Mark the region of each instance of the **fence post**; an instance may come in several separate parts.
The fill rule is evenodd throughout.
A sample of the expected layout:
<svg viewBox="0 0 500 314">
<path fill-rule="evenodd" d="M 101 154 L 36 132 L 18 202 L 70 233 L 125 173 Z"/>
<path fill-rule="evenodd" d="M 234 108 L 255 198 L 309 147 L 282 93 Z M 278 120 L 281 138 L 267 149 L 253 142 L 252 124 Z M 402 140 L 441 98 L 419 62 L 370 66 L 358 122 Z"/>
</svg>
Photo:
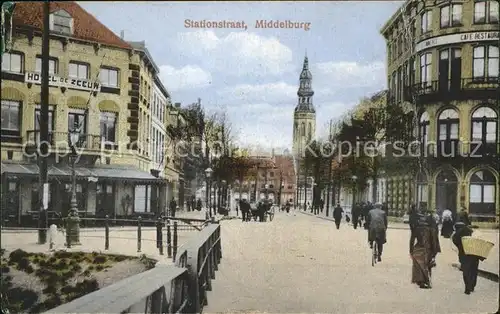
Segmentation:
<svg viewBox="0 0 500 314">
<path fill-rule="evenodd" d="M 159 254 L 161 255 L 165 254 L 163 252 L 163 236 L 162 232 L 163 220 L 161 217 L 159 217 L 157 223 L 157 247 L 159 250 Z"/>
<path fill-rule="evenodd" d="M 137 252 L 141 252 L 141 216 L 138 217 L 138 222 L 137 227 L 138 225 L 137 234 Z"/>
<path fill-rule="evenodd" d="M 173 243 L 173 260 L 175 261 L 176 256 L 177 252 L 178 235 L 177 231 L 178 223 L 177 221 L 174 221 L 174 226 Z"/>
<path fill-rule="evenodd" d="M 170 259 L 172 256 L 172 252 L 171 235 L 171 229 L 170 220 L 167 220 L 167 254 Z"/>
<path fill-rule="evenodd" d="M 109 215 L 106 215 L 105 218 L 105 250 L 109 250 Z"/>
</svg>

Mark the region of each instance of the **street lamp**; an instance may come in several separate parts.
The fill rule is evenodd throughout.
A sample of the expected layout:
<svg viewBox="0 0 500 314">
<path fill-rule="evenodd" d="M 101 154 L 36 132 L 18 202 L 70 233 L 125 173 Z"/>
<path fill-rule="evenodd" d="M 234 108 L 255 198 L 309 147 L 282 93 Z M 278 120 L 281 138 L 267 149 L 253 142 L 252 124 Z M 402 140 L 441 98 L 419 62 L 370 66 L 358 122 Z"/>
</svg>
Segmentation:
<svg viewBox="0 0 500 314">
<path fill-rule="evenodd" d="M 358 178 L 355 174 L 354 176 L 353 174 L 352 179 L 354 183 L 353 194 L 353 196 L 352 209 L 355 205 L 355 196 L 357 189 L 357 187 L 356 182 Z"/>
<path fill-rule="evenodd" d="M 221 195 L 217 197 L 222 200 L 221 201 L 220 203 L 221 207 L 225 207 L 226 199 L 225 195 L 226 185 L 227 181 L 223 179 L 222 181 L 221 179 L 221 192 L 220 190 Z"/>
<path fill-rule="evenodd" d="M 78 156 L 76 148 L 81 136 L 79 127 L 78 122 L 75 122 L 72 130 L 69 131 L 69 145 L 71 149 L 71 154 L 70 158 L 72 161 L 71 166 L 72 174 L 71 172 L 72 181 L 71 198 L 70 205 L 69 214 L 67 218 L 67 232 L 66 230 L 67 244 L 68 246 L 73 245 L 80 245 L 79 236 L 79 223 L 80 219 L 78 215 L 78 207 L 76 193 L 76 173 L 75 169 L 76 163 Z"/>
<path fill-rule="evenodd" d="M 312 205 L 314 212 L 314 214 L 318 214 L 319 213 L 318 208 L 317 192 L 317 184 L 314 180 L 314 178 L 313 177 L 312 188 Z"/>
<path fill-rule="evenodd" d="M 282 193 L 285 186 L 283 185 L 285 184 L 281 184 L 280 186 L 279 195 L 278 204 L 281 208 L 281 205 Z"/>
<path fill-rule="evenodd" d="M 210 179 L 213 172 L 213 170 L 209 167 L 205 170 L 206 180 L 206 212 L 207 216 L 212 216 L 210 208 L 210 196 L 211 184 Z"/>
</svg>

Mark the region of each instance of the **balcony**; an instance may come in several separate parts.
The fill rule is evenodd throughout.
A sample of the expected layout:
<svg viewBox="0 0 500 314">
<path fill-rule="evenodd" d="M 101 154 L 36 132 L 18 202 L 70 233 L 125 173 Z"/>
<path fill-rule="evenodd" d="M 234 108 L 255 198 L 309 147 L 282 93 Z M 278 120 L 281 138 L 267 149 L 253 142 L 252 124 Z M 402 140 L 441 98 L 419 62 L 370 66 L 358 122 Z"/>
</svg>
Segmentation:
<svg viewBox="0 0 500 314">
<path fill-rule="evenodd" d="M 466 100 L 479 100 L 496 99 L 499 89 L 498 78 L 486 78 L 482 79 L 464 78 L 459 81 L 441 80 L 432 81 L 425 84 L 420 83 L 412 86 L 404 88 L 403 95 L 403 100 L 412 101 L 412 95 L 416 96 L 418 104 L 423 104 L 441 101 Z"/>
<path fill-rule="evenodd" d="M 80 139 L 76 145 L 81 156 L 93 156 L 92 162 L 95 162 L 96 157 L 100 156 L 102 148 L 101 135 L 81 134 Z M 57 132 L 49 131 L 48 137 L 49 147 L 49 153 L 52 155 L 66 156 L 69 151 L 69 132 Z M 30 130 L 26 132 L 26 137 L 24 141 L 25 145 L 25 152 L 31 155 L 39 150 L 40 146 L 40 130 Z"/>
</svg>

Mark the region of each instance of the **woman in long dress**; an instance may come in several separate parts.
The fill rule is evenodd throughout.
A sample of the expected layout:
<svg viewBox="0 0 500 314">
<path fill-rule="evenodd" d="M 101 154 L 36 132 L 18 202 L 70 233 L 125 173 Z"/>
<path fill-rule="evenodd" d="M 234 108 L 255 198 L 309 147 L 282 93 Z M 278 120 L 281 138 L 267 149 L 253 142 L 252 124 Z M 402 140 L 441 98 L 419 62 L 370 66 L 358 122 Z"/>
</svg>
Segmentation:
<svg viewBox="0 0 500 314">
<path fill-rule="evenodd" d="M 437 253 L 441 252 L 439 241 L 438 227 L 431 214 L 413 214 L 410 225 L 411 232 L 410 243 L 410 255 L 413 261 L 412 270 L 412 283 L 416 284 L 421 288 L 431 288 L 431 269 L 436 266 L 435 259 Z"/>
</svg>

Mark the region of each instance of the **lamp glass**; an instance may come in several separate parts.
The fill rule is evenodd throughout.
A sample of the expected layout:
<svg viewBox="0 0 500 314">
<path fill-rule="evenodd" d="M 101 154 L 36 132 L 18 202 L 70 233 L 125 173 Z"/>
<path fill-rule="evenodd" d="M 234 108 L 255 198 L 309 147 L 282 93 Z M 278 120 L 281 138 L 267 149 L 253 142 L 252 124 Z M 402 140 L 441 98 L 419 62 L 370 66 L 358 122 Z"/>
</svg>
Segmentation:
<svg viewBox="0 0 500 314">
<path fill-rule="evenodd" d="M 355 176 L 354 174 L 352 177 L 353 180 L 356 180 L 357 178 L 356 174 Z"/>
</svg>

